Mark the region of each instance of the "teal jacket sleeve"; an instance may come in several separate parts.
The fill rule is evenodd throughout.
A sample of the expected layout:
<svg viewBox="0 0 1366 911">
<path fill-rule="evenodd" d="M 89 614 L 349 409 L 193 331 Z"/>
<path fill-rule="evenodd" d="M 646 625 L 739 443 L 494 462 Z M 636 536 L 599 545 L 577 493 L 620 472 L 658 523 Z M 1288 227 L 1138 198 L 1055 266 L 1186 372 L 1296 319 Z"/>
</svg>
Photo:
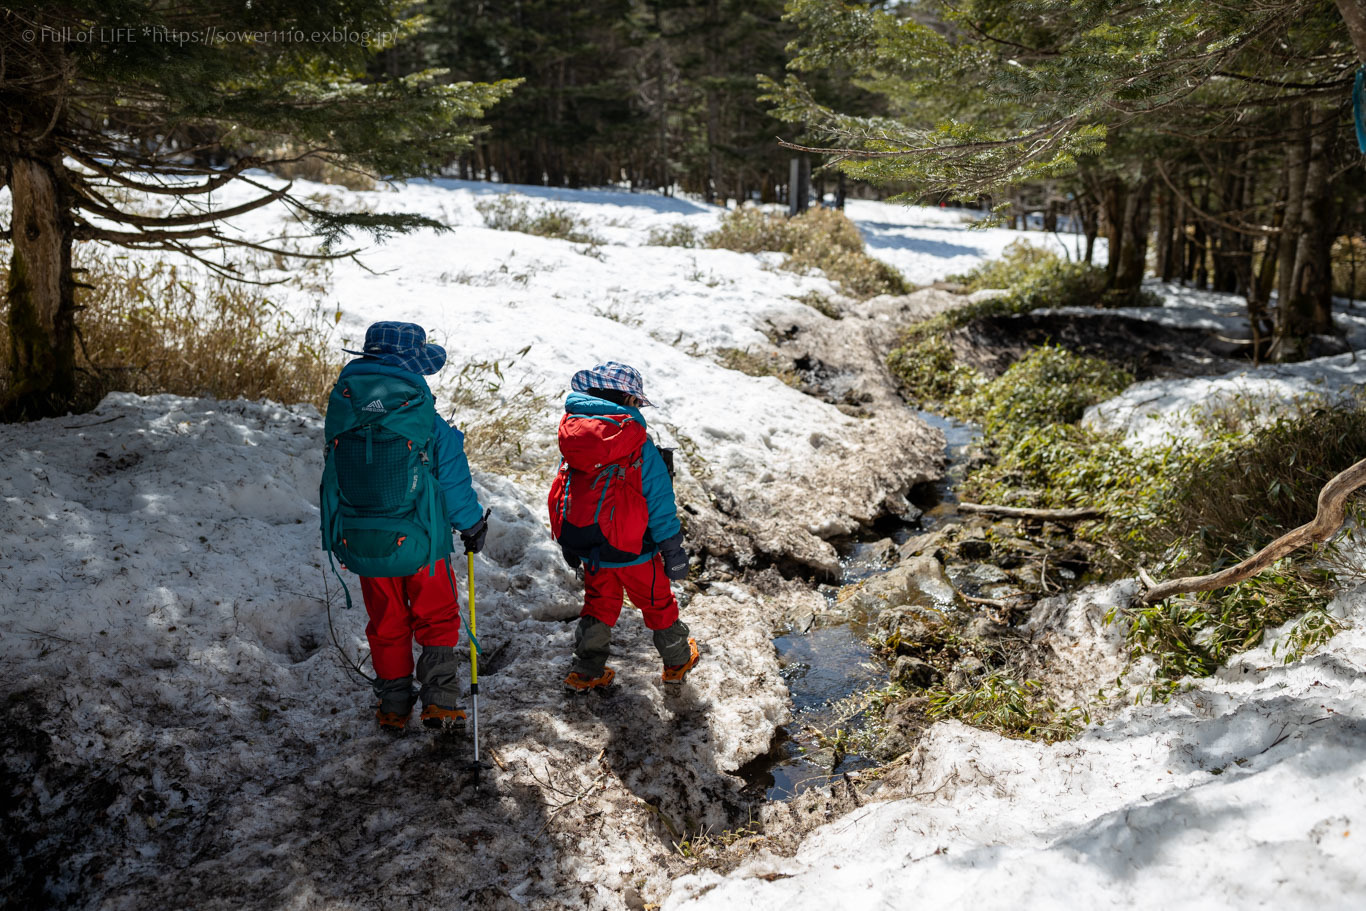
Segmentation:
<svg viewBox="0 0 1366 911">
<path fill-rule="evenodd" d="M 647 439 L 643 449 L 642 486 L 649 514 L 648 533 L 656 544 L 668 540 L 681 532 L 681 526 L 677 516 L 677 509 L 673 485 L 662 457 L 653 442 Z"/>
<path fill-rule="evenodd" d="M 436 466 L 436 476 L 441 486 L 448 519 L 453 528 L 465 530 L 474 526 L 483 515 L 483 509 L 473 488 L 471 473 L 464 449 L 464 434 L 448 424 L 438 415 L 435 420 L 433 455 Z"/>
</svg>

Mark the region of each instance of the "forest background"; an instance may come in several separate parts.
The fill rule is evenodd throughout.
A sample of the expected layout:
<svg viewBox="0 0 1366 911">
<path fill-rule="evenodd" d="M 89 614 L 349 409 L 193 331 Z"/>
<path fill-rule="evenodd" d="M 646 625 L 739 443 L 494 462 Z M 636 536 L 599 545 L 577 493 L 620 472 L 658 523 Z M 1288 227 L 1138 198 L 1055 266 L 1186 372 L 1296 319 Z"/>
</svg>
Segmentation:
<svg viewBox="0 0 1366 911">
<path fill-rule="evenodd" d="M 0 160 L 12 200 L 6 322 L 9 353 L 0 412 L 9 419 L 61 413 L 82 399 L 78 296 L 88 288 L 76 250 L 87 243 L 183 253 L 230 277 L 247 278 L 224 252 L 242 244 L 225 225 L 254 207 L 280 201 L 309 229 L 265 254 L 303 259 L 350 254 L 344 238 L 442 226 L 394 213 L 325 211 L 284 188 L 224 211 L 211 204 L 211 191 L 262 166 L 284 176 L 353 181 L 444 175 L 512 183 L 693 193 L 715 204 L 785 201 L 794 153 L 813 157 L 817 195 L 861 192 L 980 207 L 1019 225 L 1078 232 L 1077 257 L 1090 264 L 1097 236 L 1109 239 L 1101 301 L 1132 304 L 1145 274 L 1246 297 L 1253 359 L 1296 360 L 1317 352 L 1334 332 L 1330 300 L 1365 283 L 1362 180 L 1353 99 L 1366 40 L 1366 0 L 1161 0 L 926 0 L 862 3 L 825 0 L 611 0 L 585 5 L 564 0 L 256 3 L 234 10 L 198 0 L 132 0 L 116 5 L 85 2 L 6 5 L 0 97 L 9 125 Z M 176 211 L 135 211 L 122 197 L 130 193 L 166 200 Z M 281 40 L 340 33 L 365 40 Z"/>
</svg>

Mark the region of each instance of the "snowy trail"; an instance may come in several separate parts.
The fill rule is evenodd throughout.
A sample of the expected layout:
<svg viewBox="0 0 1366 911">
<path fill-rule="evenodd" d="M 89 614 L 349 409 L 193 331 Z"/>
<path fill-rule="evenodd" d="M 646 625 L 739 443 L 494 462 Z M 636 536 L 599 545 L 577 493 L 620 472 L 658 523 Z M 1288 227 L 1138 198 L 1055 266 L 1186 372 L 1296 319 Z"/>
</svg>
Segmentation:
<svg viewBox="0 0 1366 911">
<path fill-rule="evenodd" d="M 469 746 L 441 747 L 419 732 L 394 740 L 376 733 L 368 688 L 344 667 L 325 617 L 330 600 L 338 639 L 352 661 L 364 654 L 363 611 L 346 612 L 317 546 L 320 417 L 309 407 L 115 394 L 89 415 L 0 427 L 0 561 L 5 740 L 0 759 L 14 788 L 4 842 L 23 904 L 89 908 L 462 906 L 619 909 L 662 899 L 682 865 L 673 842 L 745 823 L 750 805 L 732 771 L 765 749 L 788 710 L 770 632 L 805 586 L 768 573 L 762 586 L 720 581 L 685 598 L 684 616 L 703 645 L 705 658 L 680 695 L 665 694 L 644 625 L 627 611 L 615 637 L 618 684 L 609 695 L 570 696 L 560 687 L 577 613 L 577 586 L 544 527 L 544 490 L 534 471 L 507 478 L 475 465 L 476 487 L 496 518 L 477 567 L 485 663 L 480 733 L 498 767 L 477 795 L 451 765 Z M 763 346 L 774 314 L 830 321 L 792 299 L 826 280 L 772 271 L 762 257 L 612 244 L 599 261 L 566 243 L 468 225 L 449 238 L 411 238 L 377 252 L 370 266 L 411 265 L 382 279 L 343 265 L 333 277 L 350 332 L 380 318 L 411 318 L 444 329 L 453 364 L 534 346 L 512 382 L 532 381 L 550 397 L 524 448 L 531 463 L 552 447 L 557 393 L 574 369 L 615 356 L 639 366 L 659 407 L 651 427 L 688 445 L 678 484 L 693 545 L 718 566 L 821 565 L 834 554 L 822 537 L 870 519 L 935 470 L 938 439 L 919 422 L 879 422 L 847 415 L 772 378 L 748 377 L 714 363 L 715 346 Z M 652 219 L 681 217 L 677 211 L 626 210 L 605 193 L 587 205 L 605 233 L 640 235 Z M 423 185 L 390 199 L 443 215 L 469 214 L 473 192 Z M 619 286 L 651 306 L 649 321 L 599 315 Z M 480 262 L 489 278 L 463 284 L 426 270 Z M 330 312 L 338 303 L 296 292 L 291 307 Z M 499 270 L 529 250 L 552 267 Z M 252 228 L 267 237 L 276 225 L 263 219 Z"/>
<path fill-rule="evenodd" d="M 490 889 L 545 901 L 566 896 L 579 868 L 596 870 L 580 898 L 592 907 L 615 907 L 625 879 L 601 876 L 601 870 L 632 871 L 643 844 L 663 853 L 654 803 L 679 830 L 727 826 L 743 810 L 738 781 L 725 773 L 763 749 L 786 711 L 762 602 L 744 592 L 692 597 L 686 614 L 700 640 L 718 642 L 681 694 L 664 694 L 649 638 L 639 623 L 621 623 L 617 652 L 621 683 L 611 695 L 579 697 L 558 686 L 572 631 L 552 615 L 572 611 L 573 590 L 538 516 L 501 478 L 479 478 L 487 500 L 502 519 L 478 561 L 486 664 L 481 699 L 484 744 L 500 763 L 483 794 L 473 792 L 455 765 L 468 756 L 468 742 L 447 746 L 417 732 L 396 740 L 376 733 L 366 692 L 343 669 L 329 638 L 321 597 L 327 580 L 315 542 L 318 418 L 311 408 L 113 395 L 93 414 L 0 429 L 0 437 L 17 458 L 2 471 L 10 529 L 0 560 L 7 585 L 22 580 L 21 600 L 6 605 L 6 731 L 26 731 L 33 745 L 5 756 L 17 776 L 24 760 L 46 753 L 27 795 L 41 807 L 80 809 L 79 827 L 28 835 L 52 840 L 54 894 L 84 905 L 92 878 L 107 890 L 91 907 L 241 907 L 343 899 L 367 882 L 383 897 L 385 880 L 429 877 L 430 894 L 472 896 Z M 343 611 L 335 589 L 331 600 L 343 641 L 356 641 L 364 617 Z M 645 877 L 661 890 L 661 866 Z M 93 790 L 104 796 L 90 807 L 81 802 Z"/>
<path fill-rule="evenodd" d="M 114 395 L 92 414 L 0 429 L 0 684 L 6 692 L 0 762 L 11 789 L 3 841 L 18 905 L 102 909 L 639 908 L 668 900 L 670 907 L 900 906 L 906 896 L 1026 896 L 1045 906 L 1057 881 L 1073 881 L 1069 901 L 1142 905 L 1146 886 L 1172 905 L 1234 835 L 1233 873 L 1254 876 L 1278 845 L 1292 886 L 1314 877 L 1360 898 L 1355 836 L 1332 840 L 1337 818 L 1362 815 L 1362 641 L 1341 635 L 1320 656 L 1287 669 L 1255 666 L 1241 679 L 1209 684 L 1166 708 L 1134 710 L 1074 743 L 1048 749 L 941 724 L 872 805 L 820 833 L 795 857 L 721 877 L 675 878 L 691 870 L 674 842 L 746 824 L 752 807 L 732 771 L 766 748 L 788 705 L 769 635 L 791 608 L 814 595 L 778 571 L 828 572 L 835 555 L 828 540 L 897 507 L 907 486 L 935 476 L 942 439 L 903 410 L 868 366 L 901 324 L 955 303 L 939 291 L 852 304 L 837 322 L 796 300 L 806 293 L 834 294 L 825 277 L 781 272 L 774 256 L 643 245 L 650 227 L 715 225 L 717 212 L 690 201 L 610 192 L 521 189 L 579 212 L 606 241 L 599 249 L 485 228 L 473 202 L 509 188 L 444 181 L 364 194 L 317 188 L 349 203 L 430 214 L 455 226 L 449 235 L 404 237 L 365 256 L 374 273 L 338 263 L 329 296 L 293 290 L 284 299 L 299 314 L 340 314 L 340 334 L 354 342 L 374 318 L 416 319 L 445 339 L 454 365 L 532 348 L 509 372 L 509 389 L 527 381 L 548 398 L 515 471 L 475 466 L 476 485 L 496 519 L 477 568 L 484 649 L 480 734 L 497 767 L 477 793 L 452 766 L 469 751 L 417 733 L 396 739 L 376 733 L 366 687 L 344 668 L 325 619 L 330 600 L 339 642 L 353 660 L 364 650 L 363 612 L 345 612 L 316 544 L 319 417 L 310 407 Z M 557 397 L 573 370 L 613 357 L 640 367 L 655 402 L 651 429 L 685 448 L 678 485 L 693 549 L 707 551 L 708 584 L 688 592 L 683 615 L 704 645 L 704 660 L 680 694 L 664 693 L 648 635 L 629 611 L 617 629 L 614 692 L 578 698 L 560 690 L 578 591 L 544 528 L 544 490 L 535 468 L 552 450 Z M 969 267 L 1021 236 L 1008 231 L 967 232 L 953 211 L 850 204 L 872 250 L 923 283 Z M 816 363 L 820 397 L 717 364 L 721 347 L 771 353 Z M 1079 639 L 1077 665 L 1109 670 L 1113 654 Z M 261 209 L 240 230 L 269 238 L 286 223 Z M 1308 794 L 1306 810 L 1281 827 L 1292 790 Z M 862 414 L 829 403 L 847 396 L 867 403 Z M 1163 867 L 1167 852 L 1190 853 L 1190 865 Z M 1289 717 L 1290 738 L 1263 750 Z M 1317 883 L 1301 891 L 1339 908 Z"/>
</svg>

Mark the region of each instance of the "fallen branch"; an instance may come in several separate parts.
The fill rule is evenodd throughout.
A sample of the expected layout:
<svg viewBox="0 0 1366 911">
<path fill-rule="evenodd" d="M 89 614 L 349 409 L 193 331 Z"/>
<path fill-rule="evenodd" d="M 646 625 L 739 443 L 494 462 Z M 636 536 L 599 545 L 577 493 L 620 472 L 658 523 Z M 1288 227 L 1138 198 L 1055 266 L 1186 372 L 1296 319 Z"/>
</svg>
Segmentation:
<svg viewBox="0 0 1366 911">
<path fill-rule="evenodd" d="M 1023 592 L 1010 595 L 1002 599 L 996 599 L 972 596 L 958 590 L 958 595 L 970 604 L 989 606 L 1004 610 L 1012 607 L 1013 603 L 1031 597 Z"/>
<path fill-rule="evenodd" d="M 1202 576 L 1184 577 L 1156 584 L 1146 572 L 1140 572 L 1140 576 L 1149 588 L 1140 600 L 1145 604 L 1150 604 L 1178 594 L 1218 589 L 1238 583 L 1259 573 L 1293 551 L 1307 544 L 1325 542 L 1334 536 L 1344 523 L 1347 498 L 1366 482 L 1366 458 L 1330 479 L 1319 492 L 1315 519 L 1278 538 L 1244 561 L 1219 572 Z"/>
<path fill-rule="evenodd" d="M 960 512 L 986 514 L 1008 518 L 1032 519 L 1062 523 L 1104 518 L 1105 511 L 1092 507 L 1058 509 L 1036 508 L 1023 508 L 964 502 L 959 502 L 956 507 Z"/>
</svg>

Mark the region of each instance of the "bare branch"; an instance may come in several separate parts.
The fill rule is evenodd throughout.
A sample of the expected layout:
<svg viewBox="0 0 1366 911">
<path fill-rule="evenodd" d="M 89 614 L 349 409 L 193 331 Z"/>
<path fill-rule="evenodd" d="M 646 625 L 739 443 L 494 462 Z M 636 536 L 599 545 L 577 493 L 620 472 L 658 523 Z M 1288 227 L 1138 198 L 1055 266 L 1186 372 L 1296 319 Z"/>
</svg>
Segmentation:
<svg viewBox="0 0 1366 911">
<path fill-rule="evenodd" d="M 955 507 L 961 512 L 993 515 L 1008 518 L 1032 519 L 1063 523 L 1100 519 L 1106 516 L 1105 511 L 1098 508 L 1088 507 L 1059 509 L 1037 508 L 1024 508 L 961 502 Z"/>
<path fill-rule="evenodd" d="M 1275 540 L 1247 559 L 1220 572 L 1201 576 L 1184 577 L 1157 584 L 1150 577 L 1143 580 L 1150 587 L 1140 600 L 1145 604 L 1150 604 L 1181 593 L 1214 590 L 1232 585 L 1256 575 L 1290 553 L 1306 544 L 1326 542 L 1337 533 L 1345 521 L 1347 499 L 1366 482 L 1366 459 L 1362 459 L 1330 480 L 1320 490 L 1314 519 Z"/>
<path fill-rule="evenodd" d="M 1234 232 L 1252 236 L 1279 236 L 1281 232 L 1280 228 L 1260 225 L 1239 225 L 1225 220 L 1205 211 L 1175 185 L 1168 175 L 1161 158 L 1154 159 L 1160 177 L 1177 198 L 1194 214 L 1200 219 L 1225 228 Z"/>
<path fill-rule="evenodd" d="M 292 184 L 270 192 L 263 196 L 231 208 L 206 210 L 195 213 L 171 216 L 144 216 L 126 212 L 95 200 L 93 191 L 81 181 L 72 181 L 72 187 L 86 192 L 77 194 L 76 206 L 119 223 L 137 226 L 154 227 L 172 227 L 198 225 L 233 218 L 275 202 L 287 194 Z"/>
</svg>

